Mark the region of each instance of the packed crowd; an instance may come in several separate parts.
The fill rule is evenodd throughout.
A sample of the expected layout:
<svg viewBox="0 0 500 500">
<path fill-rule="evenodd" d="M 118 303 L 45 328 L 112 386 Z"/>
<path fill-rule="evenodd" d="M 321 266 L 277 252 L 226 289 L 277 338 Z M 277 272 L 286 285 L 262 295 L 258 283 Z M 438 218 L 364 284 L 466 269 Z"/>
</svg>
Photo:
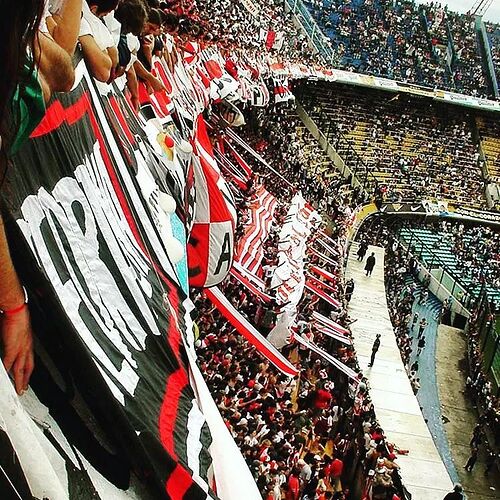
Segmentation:
<svg viewBox="0 0 500 500">
<path fill-rule="evenodd" d="M 256 139 L 255 148 L 260 151 L 270 160 L 277 161 L 284 175 L 297 180 L 297 186 L 307 198 L 313 200 L 319 209 L 334 219 L 334 224 L 338 224 L 338 219 L 340 215 L 343 223 L 352 215 L 352 208 L 366 200 L 359 188 L 353 188 L 350 184 L 349 179 L 344 179 L 340 174 L 329 157 L 322 151 L 318 143 L 304 125 L 292 107 L 278 107 L 264 110 L 258 114 L 252 133 Z"/>
<path fill-rule="evenodd" d="M 449 107 L 430 102 L 423 105 L 412 97 L 399 94 L 393 98 L 382 92 L 359 90 L 339 85 L 319 83 L 304 88 L 300 98 L 307 111 L 328 137 L 351 170 L 358 170 L 358 177 L 364 175 L 356 163 L 360 160 L 379 183 L 388 186 L 386 197 L 388 201 L 396 201 L 433 198 L 474 206 L 481 206 L 483 186 L 479 164 L 479 151 L 473 140 L 466 115 Z"/>
<path fill-rule="evenodd" d="M 472 16 L 458 14 L 454 12 L 446 11 L 446 18 L 452 37 L 452 43 L 455 54 L 452 63 L 454 88 L 459 92 L 464 93 L 481 96 L 488 96 L 488 86 L 483 65 L 479 51 L 478 38 L 475 28 L 475 18 Z"/>
<path fill-rule="evenodd" d="M 492 116 L 486 115 L 480 115 L 476 117 L 476 122 L 479 135 L 481 142 L 481 148 L 484 155 L 485 169 L 488 180 L 495 183 L 500 184 L 500 124 Z"/>
<path fill-rule="evenodd" d="M 496 465 L 498 465 L 500 442 L 500 398 L 493 393 L 491 383 L 488 379 L 484 371 L 483 360 L 484 355 L 481 346 L 481 340 L 479 332 L 479 316 L 481 311 L 475 310 L 471 320 L 471 325 L 468 334 L 468 351 L 469 371 L 466 388 L 469 396 L 480 413 L 479 424 L 483 439 L 477 443 L 477 447 L 484 443 L 487 453 L 488 458 L 497 460 Z M 494 457 L 490 457 L 493 453 Z M 496 455 L 494 450 L 497 450 Z"/>
<path fill-rule="evenodd" d="M 291 341 L 282 351 L 301 371 L 300 376 L 292 380 L 284 376 L 244 339 L 236 334 L 233 328 L 201 294 L 197 299 L 199 337 L 196 345 L 201 367 L 220 410 L 254 474 L 264 499 L 347 498 L 350 489 L 355 487 L 360 469 L 366 482 L 364 495 L 371 495 L 375 498 L 388 498 L 401 489 L 396 460 L 397 449 L 386 441 L 374 415 L 366 381 L 360 372 L 352 345 L 339 342 L 322 334 L 313 327 L 312 312 L 317 310 L 347 328 L 351 320 L 344 309 L 337 311 L 306 290 L 299 304 L 299 314 Z M 293 109 L 276 109 L 259 112 L 248 118 L 249 130 L 243 133 L 249 142 L 289 180 L 304 189 L 312 203 L 331 218 L 333 232 L 331 237 L 342 242 L 349 222 L 344 201 L 351 201 L 353 194 L 340 179 L 335 179 L 340 191 L 345 190 L 343 195 L 324 198 L 321 184 L 333 181 L 317 175 L 328 160 L 305 130 L 296 129 Z M 258 161 L 252 161 L 253 181 L 247 186 L 250 195 L 256 183 L 264 182 L 268 189 L 278 195 L 281 202 L 275 213 L 275 221 L 265 246 L 263 269 L 275 268 L 279 229 L 284 219 L 293 190 L 280 177 Z M 228 278 L 221 287 L 228 300 L 265 336 L 275 324 L 280 308 L 277 303 L 266 304 L 246 290 L 232 278 Z M 352 380 L 321 358 L 293 340 L 294 335 L 300 335 L 316 344 L 359 373 L 358 380 Z M 343 284 L 341 264 L 334 266 L 318 260 L 317 256 L 310 254 L 307 262 L 321 266 L 337 277 L 337 294 L 348 301 L 348 292 Z M 245 206 L 251 196 L 244 196 L 238 200 L 240 213 L 245 213 Z"/>
<path fill-rule="evenodd" d="M 441 226 L 442 232 L 442 238 L 448 239 L 457 260 L 459 268 L 465 274 L 473 280 L 490 285 L 495 288 L 500 289 L 500 234 L 496 231 L 488 227 L 481 226 L 467 227 L 462 224 L 457 225 L 444 222 Z"/>
<path fill-rule="evenodd" d="M 450 11 L 436 2 L 420 5 L 412 0 L 395 2 L 387 0 L 372 2 L 358 0 L 347 3 L 337 0 L 305 0 L 306 4 L 318 24 L 330 38 L 341 68 L 406 82 L 416 83 L 427 87 L 445 89 L 478 96 L 487 96 L 489 91 L 472 16 L 459 14 Z"/>
<path fill-rule="evenodd" d="M 314 0 L 306 2 L 317 22 L 333 40 L 334 47 L 340 58 L 340 67 L 398 80 L 409 81 L 417 81 L 432 87 L 441 81 L 440 74 L 445 72 L 435 61 L 425 33 L 421 25 L 418 8 L 413 2 L 405 2 L 394 4 L 390 2 L 366 2 L 360 1 L 347 4 L 337 0 L 333 1 Z"/>
<path fill-rule="evenodd" d="M 254 53 L 258 58 L 267 51 L 272 56 L 278 53 L 285 54 L 288 61 L 304 64 L 316 64 L 320 62 L 318 55 L 312 50 L 308 44 L 306 36 L 293 22 L 291 13 L 285 11 L 284 3 L 277 0 L 266 2 L 262 0 L 257 0 L 249 2 L 243 1 L 218 0 L 212 1 L 202 0 L 197 2 L 198 10 L 203 23 L 210 26 L 210 37 L 218 42 L 226 49 L 230 49 L 233 53 L 249 55 Z"/>
<path fill-rule="evenodd" d="M 486 28 L 488 36 L 488 41 L 489 41 L 492 59 L 494 66 L 497 83 L 497 85 L 500 81 L 500 28 L 498 25 L 491 23 L 485 23 Z"/>
</svg>

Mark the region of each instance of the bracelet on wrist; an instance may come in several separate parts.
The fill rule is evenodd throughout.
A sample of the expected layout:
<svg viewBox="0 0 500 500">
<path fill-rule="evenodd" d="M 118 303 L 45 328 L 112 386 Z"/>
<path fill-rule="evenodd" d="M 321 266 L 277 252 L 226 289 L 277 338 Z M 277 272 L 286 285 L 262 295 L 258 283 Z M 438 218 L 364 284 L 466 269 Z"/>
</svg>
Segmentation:
<svg viewBox="0 0 500 500">
<path fill-rule="evenodd" d="M 5 316 L 12 316 L 17 314 L 22 311 L 27 307 L 28 301 L 28 296 L 25 288 L 23 285 L 24 298 L 24 302 L 21 304 L 13 308 L 2 310 L 0 310 L 0 314 L 2 314 Z"/>
</svg>

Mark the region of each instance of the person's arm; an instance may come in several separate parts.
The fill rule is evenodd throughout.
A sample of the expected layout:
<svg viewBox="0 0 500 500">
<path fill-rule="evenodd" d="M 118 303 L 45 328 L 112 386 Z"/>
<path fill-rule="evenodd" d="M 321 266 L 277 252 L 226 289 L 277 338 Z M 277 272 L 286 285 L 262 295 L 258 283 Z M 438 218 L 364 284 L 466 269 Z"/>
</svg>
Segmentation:
<svg viewBox="0 0 500 500">
<path fill-rule="evenodd" d="M 140 61 L 134 61 L 134 67 L 137 77 L 145 81 L 155 92 L 160 91 L 165 91 L 166 89 L 162 82 L 157 78 L 150 72 L 146 70 L 146 69 Z"/>
<path fill-rule="evenodd" d="M 107 50 L 108 56 L 110 57 L 111 61 L 111 65 L 110 78 L 112 79 L 116 78 L 116 69 L 118 65 L 119 59 L 117 47 L 113 46 L 114 47 L 108 47 Z"/>
<path fill-rule="evenodd" d="M 26 390 L 34 365 L 32 333 L 28 308 L 24 303 L 25 299 L 24 292 L 20 283 L 11 258 L 6 237 L 3 221 L 0 213 L 0 309 L 5 312 L 0 315 L 0 334 L 3 346 L 3 362 L 7 372 L 11 372 L 14 378 L 16 391 L 21 394 Z"/>
<path fill-rule="evenodd" d="M 49 35 L 39 32 L 34 47 L 36 64 L 38 68 L 46 102 L 52 92 L 68 92 L 73 86 L 75 76 L 72 61 L 68 53 L 59 46 Z"/>
<path fill-rule="evenodd" d="M 71 56 L 73 56 L 78 38 L 81 20 L 82 4 L 82 0 L 65 0 L 60 11 L 52 16 L 52 21 L 48 18 L 47 22 L 50 32 L 55 42 Z"/>
<path fill-rule="evenodd" d="M 85 60 L 93 77 L 102 82 L 107 82 L 110 77 L 112 65 L 112 61 L 107 51 L 101 50 L 95 41 L 92 35 L 87 34 L 79 37 L 79 40 L 81 44 Z"/>
<path fill-rule="evenodd" d="M 127 83 L 127 87 L 130 93 L 131 97 L 131 102 L 133 107 L 136 112 L 138 112 L 140 107 L 138 91 L 138 83 L 137 78 L 133 64 L 126 73 Z"/>
</svg>

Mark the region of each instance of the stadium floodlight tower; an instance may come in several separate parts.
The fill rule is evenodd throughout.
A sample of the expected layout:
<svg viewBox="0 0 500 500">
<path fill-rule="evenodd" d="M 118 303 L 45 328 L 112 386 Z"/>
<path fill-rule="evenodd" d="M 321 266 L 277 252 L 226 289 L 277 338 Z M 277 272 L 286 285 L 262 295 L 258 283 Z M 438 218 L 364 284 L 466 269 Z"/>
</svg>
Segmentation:
<svg viewBox="0 0 500 500">
<path fill-rule="evenodd" d="M 471 15 L 476 16 L 483 16 L 491 5 L 493 1 L 494 0 L 475 0 L 475 1 L 472 7 L 469 11 Z"/>
</svg>

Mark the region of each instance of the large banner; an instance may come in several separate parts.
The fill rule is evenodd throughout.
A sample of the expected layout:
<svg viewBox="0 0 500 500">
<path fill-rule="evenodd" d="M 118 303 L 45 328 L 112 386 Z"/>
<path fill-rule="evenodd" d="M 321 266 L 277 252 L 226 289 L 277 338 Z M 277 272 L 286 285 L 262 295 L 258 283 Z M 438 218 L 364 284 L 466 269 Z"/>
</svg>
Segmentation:
<svg viewBox="0 0 500 500">
<path fill-rule="evenodd" d="M 174 217 L 188 224 L 190 203 L 183 200 L 186 190 L 175 182 L 175 173 L 149 142 L 124 98 L 113 92 L 101 96 L 82 62 L 77 69 L 79 80 L 72 92 L 56 97 L 48 108 L 46 116 L 8 170 L 6 186 L 8 209 L 13 223 L 9 225 L 9 238 L 23 279 L 32 298 L 30 307 L 40 350 L 32 385 L 61 427 L 69 432 L 86 460 L 114 485 L 126 490 L 132 470 L 156 491 L 156 496 L 184 500 L 216 498 L 209 428 L 199 405 L 186 354 L 193 341 L 187 311 L 191 304 L 183 289 L 186 276 L 185 248 L 187 234 L 174 230 Z M 81 497 L 68 490 L 68 499 Z M 178 245 L 171 246 L 174 233 Z"/>
<path fill-rule="evenodd" d="M 248 204 L 249 218 L 243 235 L 238 244 L 237 253 L 235 259 L 240 265 L 251 273 L 260 276 L 262 270 L 261 266 L 264 255 L 264 246 L 268 238 L 272 224 L 277 203 L 276 198 L 266 190 L 262 184 L 256 187 L 253 197 Z"/>
</svg>

